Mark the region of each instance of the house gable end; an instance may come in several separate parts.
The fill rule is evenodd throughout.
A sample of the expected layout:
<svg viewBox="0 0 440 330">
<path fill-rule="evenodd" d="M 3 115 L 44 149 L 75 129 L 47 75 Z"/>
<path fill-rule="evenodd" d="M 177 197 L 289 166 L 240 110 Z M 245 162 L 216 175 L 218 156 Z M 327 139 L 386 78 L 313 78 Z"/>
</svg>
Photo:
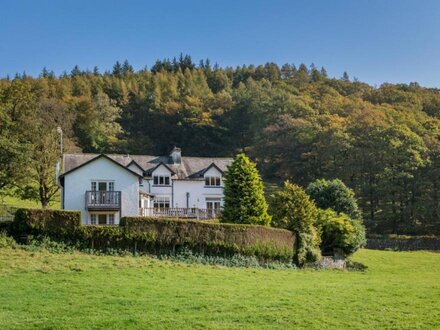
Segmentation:
<svg viewBox="0 0 440 330">
<path fill-rule="evenodd" d="M 142 175 L 122 165 L 108 156 L 104 154 L 101 154 L 84 163 L 60 175 L 60 179 L 81 168 L 87 166 L 92 163 L 99 159 L 105 159 L 110 162 L 116 165 L 134 175 L 138 177 L 138 178 L 142 178 Z"/>
</svg>

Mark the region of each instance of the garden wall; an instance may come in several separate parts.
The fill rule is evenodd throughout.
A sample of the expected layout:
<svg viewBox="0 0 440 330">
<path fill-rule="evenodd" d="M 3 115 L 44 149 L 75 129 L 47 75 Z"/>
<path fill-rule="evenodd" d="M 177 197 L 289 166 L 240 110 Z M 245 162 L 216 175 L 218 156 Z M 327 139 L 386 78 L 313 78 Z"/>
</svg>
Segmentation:
<svg viewBox="0 0 440 330">
<path fill-rule="evenodd" d="M 268 261 L 272 260 L 291 261 L 294 253 L 295 235 L 288 230 L 278 229 L 263 226 L 232 224 L 209 223 L 192 220 L 186 220 L 140 217 L 128 217 L 121 219 L 120 226 L 99 226 L 81 225 L 81 213 L 69 211 L 20 209 L 16 214 L 12 227 L 13 236 L 34 235 L 44 235 L 56 239 L 76 244 L 83 248 L 98 250 L 119 249 L 132 251 L 137 253 L 167 254 L 176 252 L 183 248 L 188 248 L 197 253 L 226 256 L 239 254 L 256 257 L 260 260 Z"/>
<path fill-rule="evenodd" d="M 426 250 L 431 250 L 440 251 L 440 237 L 425 237 L 382 237 L 368 238 L 366 247 L 367 249 L 388 250 L 403 251 Z"/>
</svg>

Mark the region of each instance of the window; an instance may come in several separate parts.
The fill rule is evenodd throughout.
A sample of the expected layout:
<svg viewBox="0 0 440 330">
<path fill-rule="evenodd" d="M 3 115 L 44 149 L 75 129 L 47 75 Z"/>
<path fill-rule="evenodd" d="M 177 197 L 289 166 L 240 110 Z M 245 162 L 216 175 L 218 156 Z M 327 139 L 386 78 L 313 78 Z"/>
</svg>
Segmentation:
<svg viewBox="0 0 440 330">
<path fill-rule="evenodd" d="M 168 176 L 162 175 L 158 175 L 160 176 L 155 176 L 153 177 L 153 181 L 154 185 L 170 185 L 170 177 Z"/>
<path fill-rule="evenodd" d="M 205 178 L 205 186 L 220 186 L 221 184 L 221 178 L 216 176 L 208 176 L 206 177 Z"/>
<path fill-rule="evenodd" d="M 106 225 L 107 223 L 107 214 L 98 214 L 98 224 L 101 225 Z"/>
<path fill-rule="evenodd" d="M 94 191 L 98 191 L 96 190 L 103 191 L 114 191 L 114 181 L 92 181 L 91 184 L 91 190 Z"/>
<path fill-rule="evenodd" d="M 115 223 L 115 214 L 96 213 L 92 213 L 91 215 L 90 213 L 90 224 L 93 225 L 114 225 Z"/>
<path fill-rule="evenodd" d="M 154 202 L 154 208 L 170 208 L 170 197 L 166 196 L 157 196 L 159 197 L 155 197 Z"/>
<path fill-rule="evenodd" d="M 206 198 L 206 207 L 208 210 L 212 210 L 219 211 L 221 208 L 221 199 L 219 198 Z"/>
</svg>

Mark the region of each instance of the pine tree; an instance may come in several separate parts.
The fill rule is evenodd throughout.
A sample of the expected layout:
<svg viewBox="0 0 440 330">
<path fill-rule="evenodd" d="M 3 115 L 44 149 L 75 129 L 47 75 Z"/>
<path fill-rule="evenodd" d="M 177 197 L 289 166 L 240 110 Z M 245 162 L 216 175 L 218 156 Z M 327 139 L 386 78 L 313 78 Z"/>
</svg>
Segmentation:
<svg viewBox="0 0 440 330">
<path fill-rule="evenodd" d="M 118 77 L 122 76 L 122 66 L 118 60 L 113 67 L 112 75 L 113 73 L 113 75 Z"/>
<path fill-rule="evenodd" d="M 134 70 L 131 64 L 129 64 L 128 60 L 125 60 L 122 66 L 122 73 L 124 76 L 129 75 L 134 73 Z"/>
<path fill-rule="evenodd" d="M 222 217 L 222 222 L 269 225 L 271 218 L 267 212 L 268 207 L 264 195 L 264 190 L 262 181 L 255 164 L 251 162 L 245 154 L 238 154 L 226 173 L 225 178 L 225 187 L 224 191 L 225 197 L 225 202 L 224 211 Z"/>
</svg>

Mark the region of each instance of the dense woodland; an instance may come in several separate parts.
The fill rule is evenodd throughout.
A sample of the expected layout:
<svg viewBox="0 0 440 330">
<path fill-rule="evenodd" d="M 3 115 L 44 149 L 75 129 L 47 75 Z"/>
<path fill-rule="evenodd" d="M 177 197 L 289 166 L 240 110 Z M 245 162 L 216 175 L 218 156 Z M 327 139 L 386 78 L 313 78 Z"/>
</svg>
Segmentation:
<svg viewBox="0 0 440 330">
<path fill-rule="evenodd" d="M 232 156 L 239 151 L 247 154 L 257 163 L 265 182 L 279 184 L 286 179 L 304 186 L 318 178 L 339 178 L 355 190 L 369 233 L 439 234 L 440 230 L 440 90 L 421 87 L 417 84 L 384 84 L 377 88 L 350 78 L 346 73 L 339 79 L 328 77 L 325 69 L 313 66 L 269 63 L 257 66 L 251 65 L 234 68 L 213 66 L 208 59 L 196 65 L 188 55 L 158 61 L 151 67 L 135 72 L 128 62 L 116 63 L 111 72 L 100 73 L 98 68 L 84 71 L 77 67 L 59 76 L 44 68 L 38 79 L 21 74 L 0 80 L 0 192 L 12 192 L 47 203 L 57 191 L 53 169 L 60 155 L 60 136 L 56 128 L 62 126 L 65 152 L 108 152 L 136 154 L 165 154 L 174 146 L 181 147 L 185 156 Z"/>
</svg>

